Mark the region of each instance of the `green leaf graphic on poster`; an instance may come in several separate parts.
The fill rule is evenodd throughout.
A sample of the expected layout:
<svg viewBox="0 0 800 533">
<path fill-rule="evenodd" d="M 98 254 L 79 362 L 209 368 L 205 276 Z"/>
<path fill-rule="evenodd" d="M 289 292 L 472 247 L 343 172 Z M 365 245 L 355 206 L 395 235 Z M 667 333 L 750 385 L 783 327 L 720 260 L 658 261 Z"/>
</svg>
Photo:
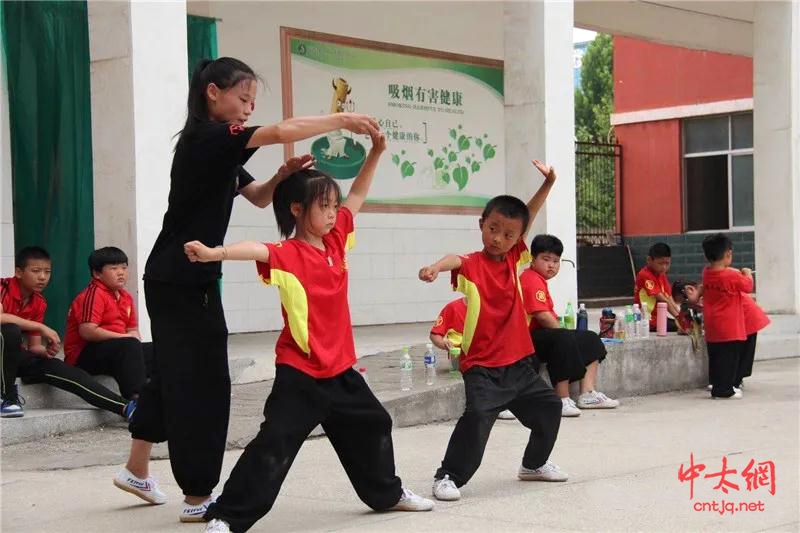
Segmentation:
<svg viewBox="0 0 800 533">
<path fill-rule="evenodd" d="M 433 163 L 434 169 L 438 169 L 443 168 L 445 164 L 444 160 L 440 157 L 436 157 Z"/>
<path fill-rule="evenodd" d="M 450 162 L 454 162 L 456 161 L 458 156 L 456 152 L 449 152 L 448 155 L 448 159 Z"/>
<path fill-rule="evenodd" d="M 417 163 L 415 162 L 404 161 L 400 167 L 402 176 L 404 178 L 414 175 L 414 166 Z"/>
<path fill-rule="evenodd" d="M 461 135 L 458 139 L 458 143 L 459 151 L 464 151 L 469 149 L 470 148 L 470 144 L 469 137 L 465 136 L 466 135 Z"/>
<path fill-rule="evenodd" d="M 433 157 L 434 155 L 434 153 L 432 149 L 428 149 L 427 152 L 430 157 Z"/>
<path fill-rule="evenodd" d="M 392 154 L 392 161 L 395 165 L 399 165 L 400 163 L 400 159 L 398 155 L 396 154 Z"/>
<path fill-rule="evenodd" d="M 468 181 L 469 175 L 468 169 L 460 165 L 454 169 L 453 174 L 453 179 L 458 186 L 459 191 L 463 190 L 466 185 Z"/>
<path fill-rule="evenodd" d="M 485 161 L 487 161 L 492 158 L 496 155 L 495 148 L 496 147 L 490 144 L 486 144 L 483 148 L 483 156 Z"/>
<path fill-rule="evenodd" d="M 481 166 L 479 162 L 475 161 L 473 161 L 471 165 L 471 169 L 473 174 L 478 172 L 480 170 Z"/>
<path fill-rule="evenodd" d="M 455 140 L 457 136 L 457 133 L 455 129 L 450 129 L 449 134 L 451 138 Z"/>
<path fill-rule="evenodd" d="M 481 138 L 476 138 L 475 141 L 475 143 L 478 148 L 482 147 L 483 141 Z"/>
</svg>

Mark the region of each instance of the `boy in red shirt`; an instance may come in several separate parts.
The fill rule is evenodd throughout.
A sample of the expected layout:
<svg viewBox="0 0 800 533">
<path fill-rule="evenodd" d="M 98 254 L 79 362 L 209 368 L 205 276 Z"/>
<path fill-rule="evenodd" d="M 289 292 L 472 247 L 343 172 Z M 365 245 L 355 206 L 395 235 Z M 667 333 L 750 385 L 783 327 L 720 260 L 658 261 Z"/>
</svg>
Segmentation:
<svg viewBox="0 0 800 533">
<path fill-rule="evenodd" d="M 532 262 L 530 268 L 525 270 L 520 277 L 526 312 L 530 318 L 530 328 L 538 359 L 548 364 L 548 373 L 556 393 L 562 401 L 561 417 L 579 417 L 581 413 L 579 409 L 616 408 L 620 403 L 595 390 L 595 383 L 599 365 L 606 357 L 607 351 L 596 332 L 562 329 L 549 292 L 547 281 L 556 276 L 560 269 L 563 244 L 557 237 L 550 235 L 536 235 L 531 244 Z M 569 382 L 580 381 L 581 393 L 576 404 L 569 396 Z"/>
<path fill-rule="evenodd" d="M 733 249 L 731 240 L 722 233 L 707 236 L 702 244 L 705 255 L 710 264 L 703 270 L 703 286 L 690 294 L 690 300 L 698 300 L 702 295 L 705 332 L 709 358 L 709 380 L 712 386 L 711 397 L 721 399 L 738 399 L 742 397 L 741 386 L 743 378 L 751 375 L 757 337 L 757 332 L 769 323 L 767 316 L 755 303 L 749 295 L 753 289 L 752 271 L 747 267 L 740 270 L 731 268 Z"/>
<path fill-rule="evenodd" d="M 465 298 L 460 298 L 447 304 L 440 313 L 430 332 L 430 339 L 433 344 L 439 348 L 448 352 L 449 358 L 449 350 L 454 347 L 461 348 L 467 307 Z M 502 411 L 498 414 L 498 418 L 504 420 L 512 420 L 517 419 L 510 410 L 507 409 Z"/>
<path fill-rule="evenodd" d="M 117 381 L 122 396 L 128 399 L 136 399 L 146 380 L 143 347 L 138 329 L 136 312 L 132 296 L 123 288 L 128 280 L 128 258 L 123 251 L 115 247 L 105 247 L 91 252 L 88 260 L 92 281 L 73 301 L 68 311 L 64 350 L 66 363 L 83 369 L 93 375 L 110 375 Z"/>
<path fill-rule="evenodd" d="M 561 402 L 535 370 L 531 357 L 534 351 L 529 333 L 519 281 L 518 268 L 531 260 L 524 240 L 532 219 L 543 204 L 556 177 L 554 169 L 538 161 L 533 163 L 545 177 L 545 181 L 527 205 L 517 198 L 505 195 L 496 197 L 487 203 L 479 223 L 482 235 L 483 250 L 462 256 L 448 255 L 419 271 L 419 279 L 428 282 L 434 281 L 440 272 L 452 271 L 451 280 L 454 288 L 465 295 L 467 302 L 460 366 L 464 381 L 466 401 L 465 411 L 457 423 L 449 442 L 445 456 L 434 477 L 433 494 L 439 500 L 458 500 L 461 496 L 458 487 L 465 485 L 478 469 L 493 425 L 499 413 L 508 407 L 531 432 L 518 474 L 521 480 L 564 481 L 569 476 L 548 460 L 556 440 L 561 418 Z"/>
<path fill-rule="evenodd" d="M 671 249 L 666 243 L 655 243 L 650 247 L 646 260 L 646 265 L 638 273 L 635 280 L 634 303 L 639 304 L 645 303 L 650 313 L 650 331 L 656 331 L 657 303 L 662 302 L 667 303 L 668 313 L 676 318 L 680 312 L 671 295 L 671 286 L 666 274 L 670 268 L 671 260 Z M 679 331 L 673 318 L 667 318 L 667 331 L 672 332 Z"/>
<path fill-rule="evenodd" d="M 40 381 L 77 395 L 92 405 L 129 419 L 136 407 L 136 402 L 129 402 L 101 385 L 83 370 L 69 366 L 56 357 L 60 349 L 61 341 L 57 333 L 43 323 L 47 302 L 41 294 L 48 284 L 51 276 L 51 259 L 46 250 L 38 247 L 27 247 L 19 251 L 15 258 L 15 276 L 0 280 L 0 298 L 2 310 L 0 317 L 2 336 L 2 418 L 24 416 L 15 381 L 17 377 Z"/>
</svg>

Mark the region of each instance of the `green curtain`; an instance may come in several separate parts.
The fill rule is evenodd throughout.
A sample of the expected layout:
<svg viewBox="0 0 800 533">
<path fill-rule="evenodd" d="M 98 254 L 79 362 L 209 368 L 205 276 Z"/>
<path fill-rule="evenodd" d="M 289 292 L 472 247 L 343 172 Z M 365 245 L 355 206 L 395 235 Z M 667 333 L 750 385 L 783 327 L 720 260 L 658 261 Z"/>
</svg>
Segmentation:
<svg viewBox="0 0 800 533">
<path fill-rule="evenodd" d="M 87 258 L 94 246 L 92 148 L 91 127 L 88 23 L 86 2 L 49 2 L 3 2 L 2 23 L 2 45 L 5 52 L 10 121 L 15 243 L 17 250 L 28 245 L 42 245 L 52 254 L 53 274 L 45 294 L 48 300 L 47 324 L 63 332 L 69 303 L 88 280 Z"/>
<path fill-rule="evenodd" d="M 188 71 L 190 80 L 197 63 L 202 59 L 214 59 L 218 58 L 216 18 L 211 18 L 192 15 L 187 15 L 187 40 L 188 62 Z"/>
</svg>

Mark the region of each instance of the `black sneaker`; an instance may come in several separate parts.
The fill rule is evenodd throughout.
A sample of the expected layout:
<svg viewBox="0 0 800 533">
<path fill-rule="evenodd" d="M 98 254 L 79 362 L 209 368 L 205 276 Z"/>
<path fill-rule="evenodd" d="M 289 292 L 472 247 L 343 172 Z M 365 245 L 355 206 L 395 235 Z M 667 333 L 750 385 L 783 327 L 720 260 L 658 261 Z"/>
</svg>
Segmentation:
<svg viewBox="0 0 800 533">
<path fill-rule="evenodd" d="M 134 399 L 129 401 L 126 405 L 123 410 L 123 416 L 129 423 L 137 407 L 137 400 Z"/>
<path fill-rule="evenodd" d="M 0 405 L 0 417 L 5 418 L 16 418 L 24 416 L 24 410 L 22 406 L 24 403 L 24 399 L 19 394 L 19 389 L 17 384 L 14 384 L 13 389 L 9 394 L 2 398 L 2 402 Z"/>
</svg>

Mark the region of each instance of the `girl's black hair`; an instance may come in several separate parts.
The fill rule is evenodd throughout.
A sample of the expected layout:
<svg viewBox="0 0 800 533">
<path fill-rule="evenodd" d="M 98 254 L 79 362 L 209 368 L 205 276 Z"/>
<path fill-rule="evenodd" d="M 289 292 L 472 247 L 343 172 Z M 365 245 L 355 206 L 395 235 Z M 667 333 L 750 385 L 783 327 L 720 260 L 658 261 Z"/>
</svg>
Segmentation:
<svg viewBox="0 0 800 533">
<path fill-rule="evenodd" d="M 296 220 L 291 211 L 291 204 L 300 203 L 305 214 L 313 203 L 326 199 L 332 190 L 335 194 L 337 204 L 341 202 L 341 191 L 337 182 L 327 174 L 315 169 L 303 169 L 292 174 L 276 186 L 273 196 L 273 206 L 279 231 L 284 238 L 289 238 L 294 232 L 296 225 Z"/>
<path fill-rule="evenodd" d="M 206 95 L 206 91 L 209 84 L 213 83 L 222 90 L 228 89 L 244 80 L 257 80 L 258 78 L 254 71 L 245 63 L 237 59 L 229 57 L 222 57 L 215 60 L 207 59 L 200 60 L 196 66 L 190 82 L 188 94 L 186 123 L 180 133 L 181 135 L 195 125 L 209 121 L 209 116 Z"/>
</svg>

